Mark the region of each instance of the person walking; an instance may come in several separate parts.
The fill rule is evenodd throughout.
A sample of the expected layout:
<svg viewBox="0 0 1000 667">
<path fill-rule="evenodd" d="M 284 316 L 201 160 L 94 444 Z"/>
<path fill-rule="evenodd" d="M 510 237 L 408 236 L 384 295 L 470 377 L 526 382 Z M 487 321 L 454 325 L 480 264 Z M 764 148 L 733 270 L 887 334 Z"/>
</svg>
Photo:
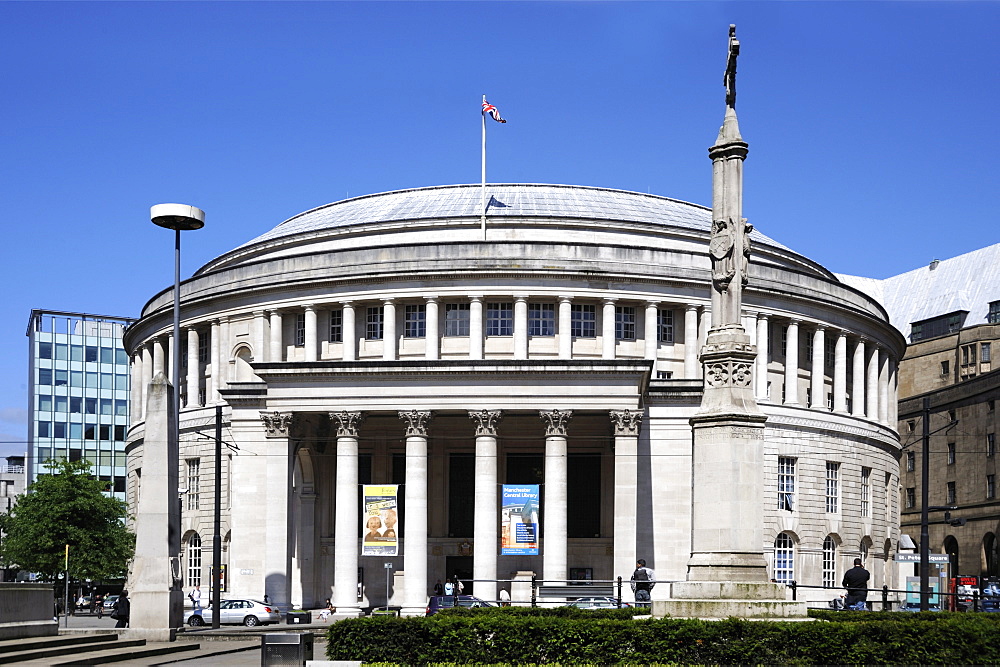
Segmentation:
<svg viewBox="0 0 1000 667">
<path fill-rule="evenodd" d="M 867 609 L 867 593 L 868 595 L 867 583 L 870 578 L 870 573 L 863 567 L 861 558 L 855 558 L 853 567 L 845 573 L 842 584 L 847 590 L 847 595 L 844 603 L 846 608 L 850 609 L 861 603 L 860 609 Z"/>
<path fill-rule="evenodd" d="M 112 612 L 111 617 L 117 621 L 115 627 L 118 628 L 125 628 L 129 627 L 130 608 L 130 603 L 127 590 L 123 590 L 115 604 Z"/>
<path fill-rule="evenodd" d="M 194 612 L 197 613 L 201 611 L 201 596 L 200 585 L 196 585 L 191 592 L 188 597 L 193 603 Z"/>
<path fill-rule="evenodd" d="M 98 620 L 103 618 L 104 599 L 103 595 L 98 594 L 94 596 Z"/>
<path fill-rule="evenodd" d="M 650 593 L 655 584 L 655 574 L 652 569 L 646 566 L 646 561 L 641 558 L 637 560 L 636 568 L 631 577 L 631 586 L 637 606 L 651 606 L 651 601 Z"/>
</svg>

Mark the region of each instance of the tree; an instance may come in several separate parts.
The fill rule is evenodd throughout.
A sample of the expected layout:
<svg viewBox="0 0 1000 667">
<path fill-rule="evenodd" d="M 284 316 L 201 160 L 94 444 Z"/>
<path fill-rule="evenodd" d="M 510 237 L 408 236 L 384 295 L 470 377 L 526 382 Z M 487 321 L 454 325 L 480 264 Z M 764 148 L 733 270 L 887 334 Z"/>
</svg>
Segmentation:
<svg viewBox="0 0 1000 667">
<path fill-rule="evenodd" d="M 4 536 L 0 544 L 0 563 L 36 573 L 45 580 L 53 581 L 64 571 L 66 544 L 70 548 L 69 573 L 72 580 L 100 580 L 124 577 L 135 546 L 135 536 L 125 526 L 126 504 L 121 500 L 104 494 L 110 483 L 95 479 L 90 474 L 90 463 L 85 461 L 48 460 L 44 465 L 50 470 L 49 474 L 40 475 L 7 513 L 0 515 L 0 531 Z"/>
</svg>

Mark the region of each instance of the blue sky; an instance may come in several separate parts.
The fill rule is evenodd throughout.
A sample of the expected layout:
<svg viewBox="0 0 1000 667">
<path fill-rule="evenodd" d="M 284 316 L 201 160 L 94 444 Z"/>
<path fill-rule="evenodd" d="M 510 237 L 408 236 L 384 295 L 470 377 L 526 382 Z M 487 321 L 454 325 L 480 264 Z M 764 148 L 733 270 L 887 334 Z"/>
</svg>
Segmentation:
<svg viewBox="0 0 1000 667">
<path fill-rule="evenodd" d="M 722 121 L 727 28 L 735 22 L 741 42 L 737 111 L 750 154 L 745 166 L 745 214 L 760 231 L 837 272 L 882 278 L 1000 241 L 994 132 L 998 98 L 996 26 L 1000 23 L 1000 3 L 987 2 L 646 2 L 105 2 L 0 2 L 0 192 L 3 215 L 0 322 L 0 456 L 23 452 L 26 433 L 27 320 L 32 307 L 135 317 L 148 298 L 172 282 L 173 235 L 148 223 L 148 206 L 162 202 L 192 203 L 207 211 L 207 228 L 184 234 L 182 275 L 301 211 L 350 196 L 419 186 L 479 182 L 480 97 L 484 92 L 510 122 L 490 125 L 489 181 L 590 185 L 639 191 L 710 205 L 711 169 L 707 154 Z"/>
</svg>

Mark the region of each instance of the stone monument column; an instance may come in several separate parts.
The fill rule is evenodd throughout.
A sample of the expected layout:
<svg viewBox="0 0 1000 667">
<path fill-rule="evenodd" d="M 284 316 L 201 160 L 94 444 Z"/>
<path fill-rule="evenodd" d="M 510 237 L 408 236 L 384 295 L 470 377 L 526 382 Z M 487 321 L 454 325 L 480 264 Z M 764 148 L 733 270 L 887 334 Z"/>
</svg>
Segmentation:
<svg viewBox="0 0 1000 667">
<path fill-rule="evenodd" d="M 636 559 L 643 556 L 636 554 L 637 544 L 636 529 L 638 454 L 638 438 L 643 413 L 626 410 L 612 410 L 608 412 L 613 426 L 614 442 L 614 551 L 612 576 L 628 578 L 634 569 Z M 630 589 L 623 589 L 623 594 L 629 594 Z"/>
<path fill-rule="evenodd" d="M 483 297 L 479 295 L 470 295 L 470 320 L 469 343 L 469 359 L 479 360 L 484 358 L 484 339 L 483 316 Z"/>
<path fill-rule="evenodd" d="M 473 543 L 473 579 L 478 580 L 497 580 L 498 524 L 499 520 L 497 450 L 497 424 L 501 417 L 501 411 L 484 410 L 470 411 L 468 416 L 476 422 L 475 487 Z M 493 584 L 489 589 L 490 593 L 483 599 L 496 599 L 497 587 Z"/>
<path fill-rule="evenodd" d="M 545 492 L 542 519 L 543 577 L 549 584 L 563 585 L 568 575 L 567 567 L 568 545 L 567 539 L 568 503 L 567 487 L 568 483 L 568 473 L 567 428 L 573 412 L 555 409 L 548 411 L 543 410 L 538 413 L 546 425 L 545 455 L 544 472 Z"/>
<path fill-rule="evenodd" d="M 362 416 L 361 412 L 342 411 L 330 413 L 330 419 L 337 424 L 336 466 L 336 504 L 334 557 L 335 557 L 333 602 L 337 616 L 358 617 L 362 613 L 357 601 L 357 573 L 359 562 L 359 544 L 361 524 L 361 516 L 359 511 L 358 438 Z"/>
<path fill-rule="evenodd" d="M 426 609 L 427 582 L 428 528 L 428 508 L 427 503 L 428 469 L 427 449 L 428 443 L 428 423 L 431 418 L 431 411 L 399 411 L 399 417 L 406 422 L 405 481 L 404 495 L 406 514 L 406 535 L 403 541 L 403 570 L 405 574 L 405 592 L 402 614 L 406 616 L 423 616 Z"/>
<path fill-rule="evenodd" d="M 684 322 L 684 378 L 693 378 L 698 377 L 698 366 L 697 362 L 698 342 L 698 307 L 693 304 L 688 304 L 685 309 Z"/>
<path fill-rule="evenodd" d="M 187 363 L 186 386 L 186 396 L 185 407 L 191 408 L 200 406 L 200 373 L 199 350 L 199 334 L 196 326 L 189 326 L 187 329 Z"/>
<path fill-rule="evenodd" d="M 425 300 L 425 358 L 429 360 L 435 360 L 439 359 L 440 344 L 439 323 L 439 304 L 438 297 L 434 296 L 427 296 Z"/>
<path fill-rule="evenodd" d="M 260 416 L 267 441 L 268 458 L 263 477 L 260 481 L 265 491 L 262 507 L 265 541 L 257 546 L 263 555 L 265 586 L 264 591 L 272 602 L 284 612 L 291 608 L 291 584 L 293 540 L 291 513 L 291 496 L 294 446 L 290 437 L 290 431 L 293 425 L 294 412 L 261 412 Z"/>
<path fill-rule="evenodd" d="M 317 310 L 315 304 L 306 304 L 304 307 L 304 351 L 305 361 L 310 362 L 316 361 L 318 357 L 318 335 Z"/>
<path fill-rule="evenodd" d="M 690 419 L 693 431 L 692 468 L 692 538 L 687 581 L 671 584 L 671 599 L 653 601 L 653 615 L 709 617 L 805 615 L 805 604 L 785 602 L 785 587 L 770 583 L 763 551 L 764 515 L 763 449 L 766 416 L 759 410 L 752 390 L 757 351 L 741 325 L 742 291 L 748 280 L 751 227 L 742 216 L 742 164 L 747 155 L 747 145 L 740 136 L 735 109 L 736 61 L 740 47 L 735 35 L 735 26 L 730 26 L 728 62 L 724 80 L 726 88 L 726 113 L 716 143 L 708 151 L 713 163 L 713 220 L 709 254 L 711 262 L 712 324 L 700 356 L 704 369 L 704 390 L 700 410 Z"/>
</svg>

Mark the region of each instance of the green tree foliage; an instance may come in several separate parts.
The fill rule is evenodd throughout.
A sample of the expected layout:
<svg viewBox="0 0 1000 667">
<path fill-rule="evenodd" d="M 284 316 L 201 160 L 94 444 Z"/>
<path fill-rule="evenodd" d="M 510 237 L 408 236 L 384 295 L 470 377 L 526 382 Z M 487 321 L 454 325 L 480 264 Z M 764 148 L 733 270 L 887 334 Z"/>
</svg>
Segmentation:
<svg viewBox="0 0 1000 667">
<path fill-rule="evenodd" d="M 69 573 L 72 580 L 100 580 L 123 577 L 134 552 L 135 536 L 125 527 L 126 503 L 116 498 L 107 496 L 108 482 L 95 479 L 90 475 L 90 463 L 85 461 L 49 461 L 44 464 L 51 472 L 40 476 L 29 488 L 29 492 L 19 497 L 8 513 L 0 515 L 0 530 L 5 535 L 0 543 L 0 563 L 38 574 L 50 582 L 65 570 L 65 546 L 69 544 Z"/>
</svg>

